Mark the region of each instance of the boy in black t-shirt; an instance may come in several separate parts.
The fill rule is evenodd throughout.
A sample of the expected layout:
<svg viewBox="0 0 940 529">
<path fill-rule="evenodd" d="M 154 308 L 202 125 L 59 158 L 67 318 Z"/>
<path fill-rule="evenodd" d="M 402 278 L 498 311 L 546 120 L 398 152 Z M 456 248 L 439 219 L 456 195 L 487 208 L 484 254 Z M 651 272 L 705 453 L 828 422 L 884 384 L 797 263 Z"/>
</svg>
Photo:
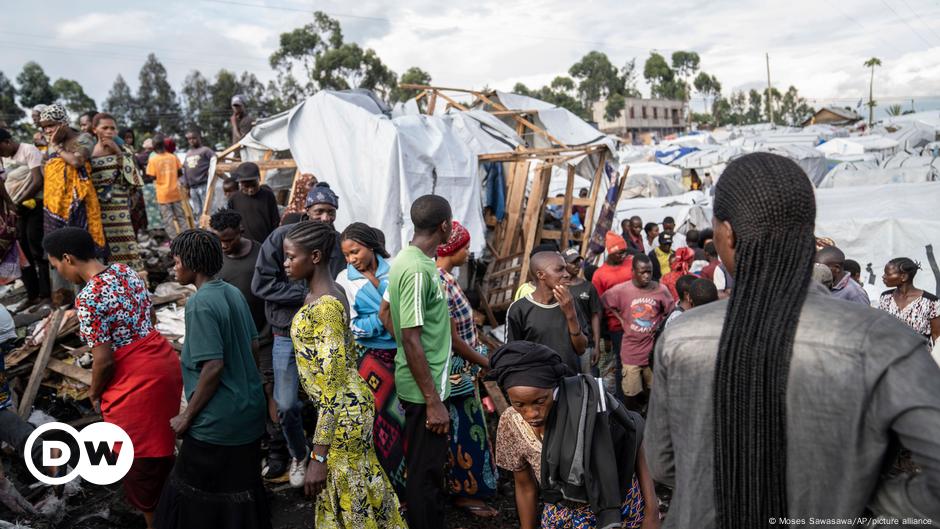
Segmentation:
<svg viewBox="0 0 940 529">
<path fill-rule="evenodd" d="M 567 286 L 570 280 L 565 261 L 557 251 L 542 251 L 531 256 L 530 264 L 530 274 L 534 279 L 536 290 L 514 302 L 507 311 L 507 342 L 522 340 L 542 344 L 554 350 L 560 354 L 573 374 L 581 371 L 580 358 L 587 348 L 588 340 L 583 330 L 583 320 L 579 315 L 578 304 L 574 299 Z"/>
<path fill-rule="evenodd" d="M 594 373 L 599 358 L 601 339 L 601 316 L 603 309 L 597 290 L 592 283 L 581 276 L 581 268 L 583 260 L 577 249 L 568 247 L 562 254 L 565 260 L 566 268 L 571 279 L 568 288 L 579 309 L 579 316 L 583 318 L 582 328 L 586 330 L 588 345 L 585 354 L 581 356 L 581 373 L 590 374 Z"/>
</svg>

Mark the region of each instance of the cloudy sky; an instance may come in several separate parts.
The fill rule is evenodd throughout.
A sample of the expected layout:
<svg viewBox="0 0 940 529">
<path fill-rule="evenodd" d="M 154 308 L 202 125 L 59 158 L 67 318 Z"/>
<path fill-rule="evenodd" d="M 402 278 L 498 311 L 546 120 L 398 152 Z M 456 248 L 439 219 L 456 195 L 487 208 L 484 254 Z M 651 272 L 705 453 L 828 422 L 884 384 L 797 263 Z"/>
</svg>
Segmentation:
<svg viewBox="0 0 940 529">
<path fill-rule="evenodd" d="M 852 106 L 868 92 L 868 72 L 861 63 L 875 55 L 885 63 L 875 76 L 876 99 L 884 103 L 909 103 L 910 98 L 940 96 L 940 3 L 936 0 L 734 0 L 652 2 L 532 0 L 502 1 L 363 0 L 359 2 L 282 0 L 163 0 L 159 2 L 49 0 L 42 2 L 10 2 L 0 23 L 0 70 L 13 79 L 26 61 L 37 60 L 53 80 L 59 77 L 77 79 L 100 105 L 118 72 L 136 89 L 138 71 L 148 52 L 154 52 L 165 65 L 176 90 L 193 68 L 210 75 L 220 68 L 251 71 L 265 81 L 273 76 L 266 60 L 276 48 L 279 34 L 312 21 L 311 10 L 323 10 L 340 21 L 347 39 L 372 48 L 397 73 L 416 65 L 431 73 L 435 84 L 444 86 L 510 89 L 517 81 L 540 87 L 591 50 L 602 50 L 618 65 L 636 56 L 639 67 L 653 49 L 666 54 L 678 49 L 698 51 L 702 69 L 719 77 L 725 90 L 766 86 L 765 52 L 770 54 L 772 84 L 782 90 L 793 84 L 816 105 L 832 101 Z"/>
</svg>

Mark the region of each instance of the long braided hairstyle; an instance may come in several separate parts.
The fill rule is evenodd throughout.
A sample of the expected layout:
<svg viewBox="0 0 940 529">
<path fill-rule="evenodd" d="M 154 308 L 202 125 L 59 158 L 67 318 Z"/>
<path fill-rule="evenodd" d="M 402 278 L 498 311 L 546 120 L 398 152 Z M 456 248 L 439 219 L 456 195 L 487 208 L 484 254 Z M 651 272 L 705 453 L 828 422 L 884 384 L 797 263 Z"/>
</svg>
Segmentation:
<svg viewBox="0 0 940 529">
<path fill-rule="evenodd" d="M 308 252 L 319 251 L 321 254 L 320 264 L 324 264 L 328 263 L 335 245 L 337 236 L 336 232 L 332 227 L 325 223 L 318 221 L 307 220 L 295 224 L 289 231 L 286 238 L 301 247 Z"/>
<path fill-rule="evenodd" d="M 786 405 L 787 383 L 795 333 L 812 273 L 815 250 L 814 227 L 816 210 L 813 187 L 803 170 L 793 161 L 774 154 L 756 153 L 741 157 L 727 166 L 716 187 L 714 217 L 732 224 L 735 237 L 735 285 L 730 298 L 720 341 L 714 383 L 714 480 L 718 525 L 721 529 L 751 529 L 768 526 L 770 517 L 785 516 L 787 511 L 786 469 Z"/>
<path fill-rule="evenodd" d="M 190 270 L 197 273 L 202 273 L 209 277 L 214 277 L 223 267 L 223 254 L 220 240 L 215 234 L 201 229 L 190 229 L 181 233 L 170 242 L 171 255 L 179 257 L 183 265 Z"/>
</svg>

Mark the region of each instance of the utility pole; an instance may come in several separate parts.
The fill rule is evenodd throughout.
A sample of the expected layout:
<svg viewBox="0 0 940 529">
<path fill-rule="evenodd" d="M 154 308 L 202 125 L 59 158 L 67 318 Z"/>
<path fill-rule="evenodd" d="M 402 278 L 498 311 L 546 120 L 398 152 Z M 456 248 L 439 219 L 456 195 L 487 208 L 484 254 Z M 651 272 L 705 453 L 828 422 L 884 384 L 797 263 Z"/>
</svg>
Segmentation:
<svg viewBox="0 0 940 529">
<path fill-rule="evenodd" d="M 768 108 L 769 118 L 771 125 L 775 124 L 774 123 L 773 108 L 773 103 L 771 95 L 771 83 L 769 63 L 769 53 L 765 53 L 766 60 L 767 74 L 767 81 L 768 87 L 766 96 Z"/>
</svg>

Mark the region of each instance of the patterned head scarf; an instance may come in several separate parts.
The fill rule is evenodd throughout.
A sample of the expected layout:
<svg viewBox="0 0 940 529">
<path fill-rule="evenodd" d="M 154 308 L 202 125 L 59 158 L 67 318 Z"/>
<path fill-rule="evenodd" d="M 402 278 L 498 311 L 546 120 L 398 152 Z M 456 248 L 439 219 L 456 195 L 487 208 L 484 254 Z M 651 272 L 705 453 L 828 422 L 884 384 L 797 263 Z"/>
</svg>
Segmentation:
<svg viewBox="0 0 940 529">
<path fill-rule="evenodd" d="M 58 103 L 54 103 L 45 107 L 45 108 L 40 111 L 40 121 L 50 121 L 62 124 L 68 123 L 68 114 L 64 106 Z"/>
<path fill-rule="evenodd" d="M 469 244 L 471 238 L 468 230 L 454 219 L 451 236 L 445 244 L 439 246 L 436 254 L 440 257 L 452 256 Z"/>
</svg>

